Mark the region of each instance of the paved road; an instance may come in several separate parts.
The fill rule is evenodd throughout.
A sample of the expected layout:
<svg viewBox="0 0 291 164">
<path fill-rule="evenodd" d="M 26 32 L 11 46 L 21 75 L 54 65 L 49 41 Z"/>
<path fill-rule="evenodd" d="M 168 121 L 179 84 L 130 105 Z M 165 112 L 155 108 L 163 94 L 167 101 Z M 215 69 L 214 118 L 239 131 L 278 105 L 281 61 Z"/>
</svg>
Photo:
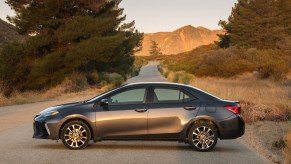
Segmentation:
<svg viewBox="0 0 291 164">
<path fill-rule="evenodd" d="M 167 80 L 162 76 L 161 75 L 157 68 L 158 62 L 149 62 L 147 65 L 142 67 L 140 71 L 139 76 L 134 77 L 130 79 L 128 79 L 126 83 L 139 82 L 158 82 L 163 81 L 161 82 L 166 82 Z"/>
<path fill-rule="evenodd" d="M 219 141 L 216 147 L 210 152 L 205 153 L 193 151 L 189 146 L 183 143 L 173 142 L 149 141 L 107 141 L 95 143 L 91 143 L 86 149 L 77 151 L 70 150 L 64 147 L 60 141 L 58 142 L 50 140 L 39 140 L 31 138 L 33 132 L 32 127 L 32 119 L 36 113 L 49 106 L 61 103 L 85 99 L 78 97 L 62 101 L 52 101 L 21 105 L 5 107 L 0 108 L 0 164 L 29 163 L 110 163 L 130 163 L 134 164 L 139 163 L 149 163 L 153 164 L 157 163 L 161 164 L 165 163 L 169 164 L 174 163 L 205 163 L 209 164 L 214 163 L 244 163 L 253 164 L 267 163 L 269 162 L 255 152 L 239 142 L 239 140 Z M 159 74 L 156 67 L 156 63 L 150 63 L 142 68 L 139 77 L 132 78 L 128 82 L 139 81 L 166 81 Z M 90 98 L 92 95 L 88 95 Z"/>
</svg>

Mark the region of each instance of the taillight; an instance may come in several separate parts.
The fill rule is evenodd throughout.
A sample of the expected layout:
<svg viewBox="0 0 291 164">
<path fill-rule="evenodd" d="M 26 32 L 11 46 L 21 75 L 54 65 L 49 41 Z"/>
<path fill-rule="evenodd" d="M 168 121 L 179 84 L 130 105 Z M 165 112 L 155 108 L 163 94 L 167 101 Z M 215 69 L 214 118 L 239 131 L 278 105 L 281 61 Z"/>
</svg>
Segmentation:
<svg viewBox="0 0 291 164">
<path fill-rule="evenodd" d="M 232 112 L 236 114 L 240 114 L 241 110 L 241 107 L 239 106 L 224 106 L 224 108 L 225 108 Z"/>
</svg>

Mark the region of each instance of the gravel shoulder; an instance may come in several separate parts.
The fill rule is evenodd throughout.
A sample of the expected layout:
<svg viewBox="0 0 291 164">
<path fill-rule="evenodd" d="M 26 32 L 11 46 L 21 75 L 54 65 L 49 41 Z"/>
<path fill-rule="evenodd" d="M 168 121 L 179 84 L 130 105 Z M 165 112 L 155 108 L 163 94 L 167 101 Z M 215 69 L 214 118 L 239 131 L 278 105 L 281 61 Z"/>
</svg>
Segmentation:
<svg viewBox="0 0 291 164">
<path fill-rule="evenodd" d="M 283 158 L 284 137 L 288 130 L 289 130 L 290 126 L 291 125 L 286 122 L 264 121 L 260 121 L 258 122 L 250 123 L 246 124 L 246 132 L 244 136 L 240 138 L 241 142 L 252 147 L 252 148 L 270 161 L 274 163 L 283 163 L 284 159 Z"/>
</svg>

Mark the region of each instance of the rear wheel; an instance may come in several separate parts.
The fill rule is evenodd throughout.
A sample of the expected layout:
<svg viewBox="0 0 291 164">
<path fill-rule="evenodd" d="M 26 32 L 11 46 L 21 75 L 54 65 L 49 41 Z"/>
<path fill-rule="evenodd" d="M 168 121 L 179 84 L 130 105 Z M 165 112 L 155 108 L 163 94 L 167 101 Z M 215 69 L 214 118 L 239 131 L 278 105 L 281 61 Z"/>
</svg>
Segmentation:
<svg viewBox="0 0 291 164">
<path fill-rule="evenodd" d="M 188 139 L 190 144 L 195 150 L 204 152 L 209 151 L 212 149 L 213 149 L 217 142 L 218 137 L 217 132 L 213 125 L 212 125 L 208 123 L 198 123 L 191 127 L 188 134 Z"/>
<path fill-rule="evenodd" d="M 91 136 L 91 134 L 90 130 L 86 124 L 80 121 L 74 121 L 67 123 L 63 128 L 61 134 L 61 138 L 64 145 L 70 149 L 80 149 L 85 148 L 88 144 L 90 140 Z"/>
</svg>

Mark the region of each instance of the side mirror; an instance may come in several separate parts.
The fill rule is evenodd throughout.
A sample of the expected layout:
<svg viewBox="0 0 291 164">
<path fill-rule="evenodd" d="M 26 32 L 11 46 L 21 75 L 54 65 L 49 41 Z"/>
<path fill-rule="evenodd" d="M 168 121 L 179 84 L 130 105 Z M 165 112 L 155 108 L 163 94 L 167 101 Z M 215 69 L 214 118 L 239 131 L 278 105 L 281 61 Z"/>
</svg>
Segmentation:
<svg viewBox="0 0 291 164">
<path fill-rule="evenodd" d="M 100 106 L 103 107 L 104 110 L 109 110 L 108 105 L 109 104 L 108 99 L 102 99 L 100 102 Z"/>
</svg>

